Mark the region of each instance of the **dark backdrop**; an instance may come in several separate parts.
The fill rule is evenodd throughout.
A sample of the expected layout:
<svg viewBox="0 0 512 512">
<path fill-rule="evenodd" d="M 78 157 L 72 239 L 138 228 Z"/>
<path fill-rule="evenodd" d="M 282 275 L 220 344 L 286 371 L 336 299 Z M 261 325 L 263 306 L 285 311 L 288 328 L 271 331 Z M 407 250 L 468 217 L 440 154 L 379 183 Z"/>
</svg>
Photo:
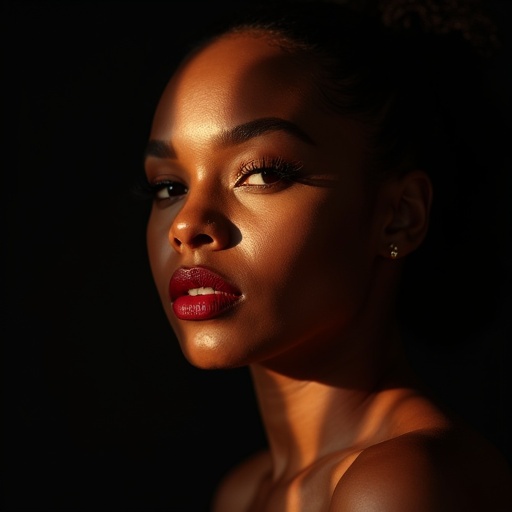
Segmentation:
<svg viewBox="0 0 512 512">
<path fill-rule="evenodd" d="M 152 113 L 185 34 L 204 25 L 216 8 L 230 9 L 229 2 L 87 1 L 3 1 L 3 64 L 2 81 L 5 128 L 2 173 L 3 238 L 4 326 L 2 338 L 4 350 L 4 511 L 207 511 L 210 495 L 222 472 L 265 442 L 246 370 L 203 372 L 185 362 L 165 318 L 151 280 L 145 249 L 145 224 L 149 205 L 134 201 L 129 188 L 141 169 L 141 157 L 149 131 Z M 443 398 L 510 457 L 509 372 L 510 302 L 506 296 L 482 335 L 461 347 L 443 349 L 414 345 L 410 353 L 419 371 Z M 502 24 L 510 28 L 509 2 L 494 2 Z M 508 63 L 497 61 L 496 80 L 509 84 Z"/>
</svg>

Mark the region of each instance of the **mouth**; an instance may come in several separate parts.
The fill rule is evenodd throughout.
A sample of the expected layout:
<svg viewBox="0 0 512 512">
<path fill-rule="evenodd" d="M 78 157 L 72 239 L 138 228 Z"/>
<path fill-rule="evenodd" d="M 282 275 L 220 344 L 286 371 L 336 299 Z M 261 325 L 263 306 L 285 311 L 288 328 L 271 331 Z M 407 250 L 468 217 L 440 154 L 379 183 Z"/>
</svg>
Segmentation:
<svg viewBox="0 0 512 512">
<path fill-rule="evenodd" d="M 169 295 L 174 313 L 180 320 L 206 320 L 214 318 L 222 314 L 236 304 L 242 296 L 241 292 L 216 273 L 203 267 L 194 267 L 190 268 L 182 267 L 173 272 L 169 285 Z"/>
</svg>

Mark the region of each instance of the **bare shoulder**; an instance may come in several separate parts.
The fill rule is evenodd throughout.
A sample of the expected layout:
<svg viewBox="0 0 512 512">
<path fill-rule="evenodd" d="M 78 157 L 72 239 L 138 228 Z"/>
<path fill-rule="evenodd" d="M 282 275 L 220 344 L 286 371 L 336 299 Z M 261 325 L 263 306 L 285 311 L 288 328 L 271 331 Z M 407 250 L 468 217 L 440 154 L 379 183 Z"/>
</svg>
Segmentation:
<svg viewBox="0 0 512 512">
<path fill-rule="evenodd" d="M 330 512 L 411 512 L 453 512 L 463 510 L 467 512 L 504 512 L 512 510 L 512 474 L 506 460 L 485 440 L 465 429 L 447 428 L 413 431 L 364 449 L 339 480 L 333 495 L 330 508 Z"/>
<path fill-rule="evenodd" d="M 262 482 L 270 473 L 272 464 L 270 455 L 268 451 L 260 451 L 249 457 L 236 466 L 225 475 L 217 489 L 213 501 L 212 512 L 224 512 L 228 510 L 246 510 L 253 501 Z"/>
</svg>

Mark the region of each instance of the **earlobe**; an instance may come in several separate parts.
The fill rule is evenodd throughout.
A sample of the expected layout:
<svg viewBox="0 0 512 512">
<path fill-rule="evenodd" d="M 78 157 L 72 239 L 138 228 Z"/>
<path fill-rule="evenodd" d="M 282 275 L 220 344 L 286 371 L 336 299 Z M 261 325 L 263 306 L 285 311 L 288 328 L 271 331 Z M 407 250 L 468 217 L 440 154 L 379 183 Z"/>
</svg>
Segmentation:
<svg viewBox="0 0 512 512">
<path fill-rule="evenodd" d="M 381 255 L 387 258 L 396 259 L 404 256 L 412 252 L 420 246 L 426 235 L 428 229 L 430 210 L 432 199 L 432 185 L 429 177 L 424 171 L 416 170 L 410 172 L 389 184 L 386 192 L 388 203 L 388 212 L 382 233 L 382 250 Z"/>
</svg>

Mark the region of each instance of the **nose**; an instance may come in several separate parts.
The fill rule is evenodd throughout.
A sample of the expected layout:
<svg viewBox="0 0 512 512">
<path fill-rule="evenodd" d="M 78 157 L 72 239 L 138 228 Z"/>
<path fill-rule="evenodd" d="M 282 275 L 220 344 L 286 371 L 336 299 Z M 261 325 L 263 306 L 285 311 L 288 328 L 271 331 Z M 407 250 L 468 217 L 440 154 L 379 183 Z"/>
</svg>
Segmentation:
<svg viewBox="0 0 512 512">
<path fill-rule="evenodd" d="M 196 200 L 189 196 L 181 209 L 178 213 L 170 227 L 169 234 L 169 241 L 171 245 L 178 253 L 182 253 L 187 250 L 197 250 L 201 248 L 216 251 L 228 248 L 231 243 L 232 234 L 231 223 L 224 212 L 209 205 L 205 205 L 205 200 Z"/>
</svg>

